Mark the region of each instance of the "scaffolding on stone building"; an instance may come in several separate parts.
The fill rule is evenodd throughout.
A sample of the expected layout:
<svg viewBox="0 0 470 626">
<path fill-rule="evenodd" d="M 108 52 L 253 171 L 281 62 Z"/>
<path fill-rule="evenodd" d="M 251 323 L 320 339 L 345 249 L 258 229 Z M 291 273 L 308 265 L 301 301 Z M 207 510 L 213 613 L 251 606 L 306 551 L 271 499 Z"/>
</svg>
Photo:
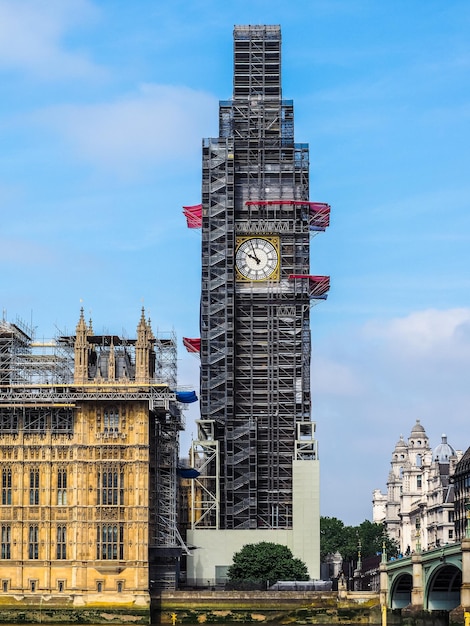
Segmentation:
<svg viewBox="0 0 470 626">
<path fill-rule="evenodd" d="M 74 413 L 79 403 L 100 401 L 107 404 L 128 401 L 143 401 L 148 404 L 149 414 L 150 455 L 151 476 L 149 500 L 149 546 L 154 589 L 174 589 L 177 585 L 179 555 L 185 548 L 177 527 L 177 495 L 178 437 L 183 427 L 181 395 L 177 391 L 177 343 L 173 332 L 151 338 L 149 378 L 145 381 L 136 382 L 136 340 L 109 334 L 95 335 L 90 325 L 86 332 L 87 373 L 85 381 L 75 381 L 75 336 L 60 335 L 50 340 L 37 341 L 31 329 L 19 321 L 11 323 L 4 319 L 0 323 L 0 435 L 37 434 L 74 434 Z M 98 436 L 115 438 L 119 433 L 112 428 L 110 433 L 106 428 Z"/>
<path fill-rule="evenodd" d="M 202 227 L 202 271 L 201 338 L 186 341 L 187 350 L 201 353 L 201 416 L 197 439 L 193 444 L 193 463 L 199 462 L 202 471 L 193 488 L 193 528 L 248 529 L 249 528 L 292 528 L 292 459 L 317 456 L 314 427 L 310 421 L 310 304 L 326 298 L 330 278 L 310 275 L 310 237 L 329 226 L 330 207 L 326 203 L 309 202 L 309 145 L 294 143 L 294 113 L 292 101 L 281 99 L 281 39 L 279 26 L 236 26 L 234 30 L 234 68 L 233 99 L 219 102 L 219 138 L 203 141 L 202 204 L 184 208 L 189 228 Z M 250 236 L 279 237 L 281 268 L 279 279 L 262 282 L 236 280 L 233 262 L 238 241 Z"/>
</svg>

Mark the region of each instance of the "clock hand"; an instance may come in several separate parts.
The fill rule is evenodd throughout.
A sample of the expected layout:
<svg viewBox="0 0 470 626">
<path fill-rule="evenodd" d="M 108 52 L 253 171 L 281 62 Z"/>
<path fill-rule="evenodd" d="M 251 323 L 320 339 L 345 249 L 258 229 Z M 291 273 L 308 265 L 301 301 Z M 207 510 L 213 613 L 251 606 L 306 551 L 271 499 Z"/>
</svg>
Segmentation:
<svg viewBox="0 0 470 626">
<path fill-rule="evenodd" d="M 256 255 L 256 250 L 254 246 L 252 239 L 251 241 L 250 241 L 254 256 L 250 255 L 247 256 L 249 256 L 255 260 L 256 260 L 257 264 L 261 263 L 260 262 L 260 260 Z"/>
<path fill-rule="evenodd" d="M 260 259 L 257 257 L 251 254 L 247 253 L 247 256 L 251 258 L 256 261 L 257 265 L 258 264 L 260 263 Z"/>
</svg>

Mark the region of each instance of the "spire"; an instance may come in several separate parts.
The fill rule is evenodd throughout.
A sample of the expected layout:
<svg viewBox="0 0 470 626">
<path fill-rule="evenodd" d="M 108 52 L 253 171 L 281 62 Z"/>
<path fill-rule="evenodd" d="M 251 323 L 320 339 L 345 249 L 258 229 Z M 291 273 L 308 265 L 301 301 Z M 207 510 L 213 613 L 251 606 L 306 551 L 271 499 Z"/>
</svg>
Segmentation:
<svg viewBox="0 0 470 626">
<path fill-rule="evenodd" d="M 81 307 L 79 320 L 76 327 L 76 333 L 74 349 L 74 382 L 79 384 L 81 383 L 85 383 L 88 377 L 88 353 L 87 328 L 84 316 L 84 309 Z"/>
<path fill-rule="evenodd" d="M 79 320 L 76 327 L 77 334 L 81 331 L 86 330 L 86 326 L 84 316 L 84 309 L 85 308 L 81 307 Z"/>
<path fill-rule="evenodd" d="M 135 360 L 136 358 L 135 381 L 143 383 L 149 381 L 149 350 L 153 336 L 150 327 L 147 323 L 145 317 L 145 311 L 143 306 L 142 308 L 141 315 L 137 329 L 136 351 Z"/>
<path fill-rule="evenodd" d="M 108 380 L 110 381 L 114 381 L 116 377 L 116 369 L 115 350 L 113 340 L 111 337 L 111 342 L 108 360 Z"/>
<path fill-rule="evenodd" d="M 153 340 L 155 337 L 152 330 L 151 325 L 151 320 L 149 316 L 148 318 L 147 324 L 148 338 L 149 340 Z"/>
</svg>

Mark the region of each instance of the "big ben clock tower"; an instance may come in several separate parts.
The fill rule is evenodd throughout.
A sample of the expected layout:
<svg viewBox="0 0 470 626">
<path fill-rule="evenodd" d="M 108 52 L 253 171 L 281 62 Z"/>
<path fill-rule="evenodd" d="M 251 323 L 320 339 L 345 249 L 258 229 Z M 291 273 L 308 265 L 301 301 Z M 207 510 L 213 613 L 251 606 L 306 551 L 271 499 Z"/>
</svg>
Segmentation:
<svg viewBox="0 0 470 626">
<path fill-rule="evenodd" d="M 329 223 L 329 205 L 309 201 L 309 146 L 295 143 L 293 101 L 281 99 L 281 35 L 279 26 L 235 26 L 234 31 L 234 70 L 233 99 L 219 103 L 219 138 L 204 139 L 201 218 L 202 234 L 201 362 L 201 417 L 192 450 L 192 463 L 201 471 L 193 486 L 189 543 L 199 547 L 188 560 L 188 582 L 222 582 L 234 553 L 244 545 L 264 541 L 282 543 L 307 564 L 311 578 L 319 578 L 319 464 L 314 424 L 311 420 L 310 367 L 310 309 L 313 301 L 325 298 L 329 287 L 328 277 L 310 275 L 310 240 L 313 233 L 324 230 Z"/>
</svg>

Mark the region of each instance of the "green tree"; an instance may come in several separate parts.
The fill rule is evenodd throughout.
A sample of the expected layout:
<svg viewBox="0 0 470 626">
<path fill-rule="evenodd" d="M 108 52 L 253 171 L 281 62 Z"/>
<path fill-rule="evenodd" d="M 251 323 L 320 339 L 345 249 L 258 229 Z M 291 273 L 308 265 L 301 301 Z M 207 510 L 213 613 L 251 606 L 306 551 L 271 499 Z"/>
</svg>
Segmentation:
<svg viewBox="0 0 470 626">
<path fill-rule="evenodd" d="M 361 551 L 363 558 L 374 555 L 378 553 L 382 553 L 384 544 L 385 542 L 385 550 L 388 556 L 392 556 L 397 554 L 399 550 L 399 545 L 393 540 L 386 535 L 383 524 L 374 523 L 368 520 L 364 520 L 357 528 L 357 535 L 361 542 Z"/>
<path fill-rule="evenodd" d="M 384 540 L 386 552 L 389 556 L 397 554 L 398 546 L 395 541 L 391 540 L 388 536 L 384 535 L 384 525 L 375 523 L 366 520 L 356 527 L 350 526 L 345 526 L 343 522 L 337 518 L 321 517 L 320 522 L 320 545 L 321 559 L 324 560 L 327 554 L 340 553 L 344 562 L 356 562 L 358 557 L 359 547 L 360 545 L 361 557 L 365 558 L 382 552 Z"/>
<path fill-rule="evenodd" d="M 256 544 L 249 544 L 233 555 L 233 564 L 229 567 L 228 574 L 230 582 L 268 582 L 272 584 L 280 580 L 309 580 L 307 566 L 299 559 L 294 557 L 289 548 L 279 544 L 268 542 L 261 542 Z"/>
<path fill-rule="evenodd" d="M 348 560 L 347 557 L 354 548 L 354 536 L 353 529 L 344 525 L 342 521 L 334 517 L 320 517 L 320 556 L 323 561 L 328 554 L 340 553 L 344 560 Z"/>
</svg>

